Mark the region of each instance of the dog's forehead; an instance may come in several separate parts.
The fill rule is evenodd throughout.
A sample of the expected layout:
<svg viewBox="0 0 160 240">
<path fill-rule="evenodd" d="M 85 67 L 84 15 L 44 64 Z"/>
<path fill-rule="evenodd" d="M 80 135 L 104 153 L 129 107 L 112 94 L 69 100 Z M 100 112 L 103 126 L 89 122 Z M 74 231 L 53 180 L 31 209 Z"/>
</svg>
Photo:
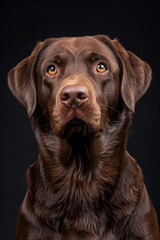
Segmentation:
<svg viewBox="0 0 160 240">
<path fill-rule="evenodd" d="M 59 54 L 67 52 L 69 52 L 74 55 L 78 56 L 82 54 L 88 54 L 93 52 L 101 54 L 109 57 L 115 60 L 116 59 L 111 49 L 106 45 L 100 41 L 95 38 L 90 36 L 85 36 L 87 37 L 68 37 L 53 39 L 45 51 L 45 55 Z"/>
</svg>

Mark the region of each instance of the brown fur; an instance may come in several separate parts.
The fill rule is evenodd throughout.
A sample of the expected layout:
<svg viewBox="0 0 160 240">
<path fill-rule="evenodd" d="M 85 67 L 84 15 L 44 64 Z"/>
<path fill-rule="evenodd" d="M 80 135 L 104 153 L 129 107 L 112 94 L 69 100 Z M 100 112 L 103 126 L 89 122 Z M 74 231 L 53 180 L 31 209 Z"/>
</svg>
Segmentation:
<svg viewBox="0 0 160 240">
<path fill-rule="evenodd" d="M 129 155 L 126 149 L 127 134 L 131 119 L 136 103 L 146 91 L 150 83 L 151 77 L 151 70 L 149 65 L 127 50 L 116 40 L 112 40 L 102 34 L 91 37 L 48 39 L 43 42 L 39 42 L 30 56 L 21 62 L 9 72 L 8 77 L 9 86 L 16 98 L 26 107 L 28 114 L 31 119 L 34 133 L 38 142 L 39 152 L 39 159 L 27 170 L 27 178 L 28 190 L 19 211 L 16 230 L 16 240 L 121 240 L 159 240 L 159 229 L 155 210 L 151 202 L 144 184 L 141 170 L 134 159 Z M 81 106 L 74 109 L 62 103 L 60 95 L 65 86 L 81 85 L 87 89 L 88 99 Z M 96 65 L 101 62 L 105 63 L 107 70 L 103 73 L 96 72 Z M 58 70 L 54 76 L 48 75 L 47 68 L 54 64 Z"/>
</svg>

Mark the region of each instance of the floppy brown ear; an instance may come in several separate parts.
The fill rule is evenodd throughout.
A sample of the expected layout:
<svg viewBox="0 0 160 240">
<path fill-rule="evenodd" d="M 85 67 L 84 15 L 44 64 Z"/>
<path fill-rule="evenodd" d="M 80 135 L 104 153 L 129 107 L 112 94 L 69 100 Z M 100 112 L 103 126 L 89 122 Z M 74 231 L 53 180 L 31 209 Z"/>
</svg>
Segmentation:
<svg viewBox="0 0 160 240">
<path fill-rule="evenodd" d="M 30 117 L 31 117 L 35 109 L 37 100 L 36 94 L 35 81 L 35 76 L 34 66 L 36 61 L 36 57 L 41 47 L 42 43 L 43 42 L 39 42 L 33 51 L 31 55 L 23 60 L 15 67 L 10 70 L 8 74 L 8 84 L 13 94 L 23 106 L 27 109 L 28 115 Z"/>
<path fill-rule="evenodd" d="M 122 67 L 121 92 L 122 97 L 124 102 L 129 109 L 133 112 L 134 112 L 136 102 L 142 97 L 148 88 L 150 83 L 151 79 L 152 72 L 150 67 L 147 63 L 143 61 L 131 52 L 124 49 L 124 48 L 117 40 L 113 40 L 112 42 L 118 51 L 121 62 Z"/>
</svg>

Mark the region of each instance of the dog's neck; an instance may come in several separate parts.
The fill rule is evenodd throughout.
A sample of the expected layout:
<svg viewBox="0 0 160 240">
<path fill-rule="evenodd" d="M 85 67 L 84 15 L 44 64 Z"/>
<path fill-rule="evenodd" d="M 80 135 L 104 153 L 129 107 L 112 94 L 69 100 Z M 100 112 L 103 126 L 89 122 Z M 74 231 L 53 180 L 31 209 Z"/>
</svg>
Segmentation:
<svg viewBox="0 0 160 240">
<path fill-rule="evenodd" d="M 85 182 L 86 183 L 90 181 L 94 178 L 101 178 L 102 182 L 108 182 L 109 185 L 113 185 L 115 184 L 121 159 L 123 155 L 126 151 L 126 144 L 128 129 L 130 123 L 131 115 L 129 111 L 125 108 L 118 116 L 115 122 L 112 122 L 105 132 L 101 133 L 95 137 L 91 138 L 85 137 L 77 137 L 75 136 L 69 139 L 62 139 L 57 137 L 52 133 L 48 133 L 42 132 L 37 126 L 40 124 L 33 124 L 34 131 L 38 142 L 40 154 L 41 167 L 43 170 L 44 177 L 48 181 L 48 185 L 56 187 L 56 183 L 61 181 L 65 184 L 64 180 L 68 176 L 72 176 L 72 180 L 81 183 Z"/>
</svg>

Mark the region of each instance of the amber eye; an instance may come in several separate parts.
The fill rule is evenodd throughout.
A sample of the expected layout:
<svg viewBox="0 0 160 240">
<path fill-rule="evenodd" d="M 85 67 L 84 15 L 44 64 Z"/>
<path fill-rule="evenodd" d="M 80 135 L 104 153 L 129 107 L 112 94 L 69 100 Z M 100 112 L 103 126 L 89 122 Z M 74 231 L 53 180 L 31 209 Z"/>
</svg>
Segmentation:
<svg viewBox="0 0 160 240">
<path fill-rule="evenodd" d="M 48 73 L 51 75 L 55 75 L 57 72 L 56 67 L 53 65 L 48 68 Z"/>
<path fill-rule="evenodd" d="M 103 63 L 99 63 L 96 68 L 97 71 L 101 73 L 102 73 L 107 70 L 106 69 L 106 68 L 104 64 Z"/>
</svg>

